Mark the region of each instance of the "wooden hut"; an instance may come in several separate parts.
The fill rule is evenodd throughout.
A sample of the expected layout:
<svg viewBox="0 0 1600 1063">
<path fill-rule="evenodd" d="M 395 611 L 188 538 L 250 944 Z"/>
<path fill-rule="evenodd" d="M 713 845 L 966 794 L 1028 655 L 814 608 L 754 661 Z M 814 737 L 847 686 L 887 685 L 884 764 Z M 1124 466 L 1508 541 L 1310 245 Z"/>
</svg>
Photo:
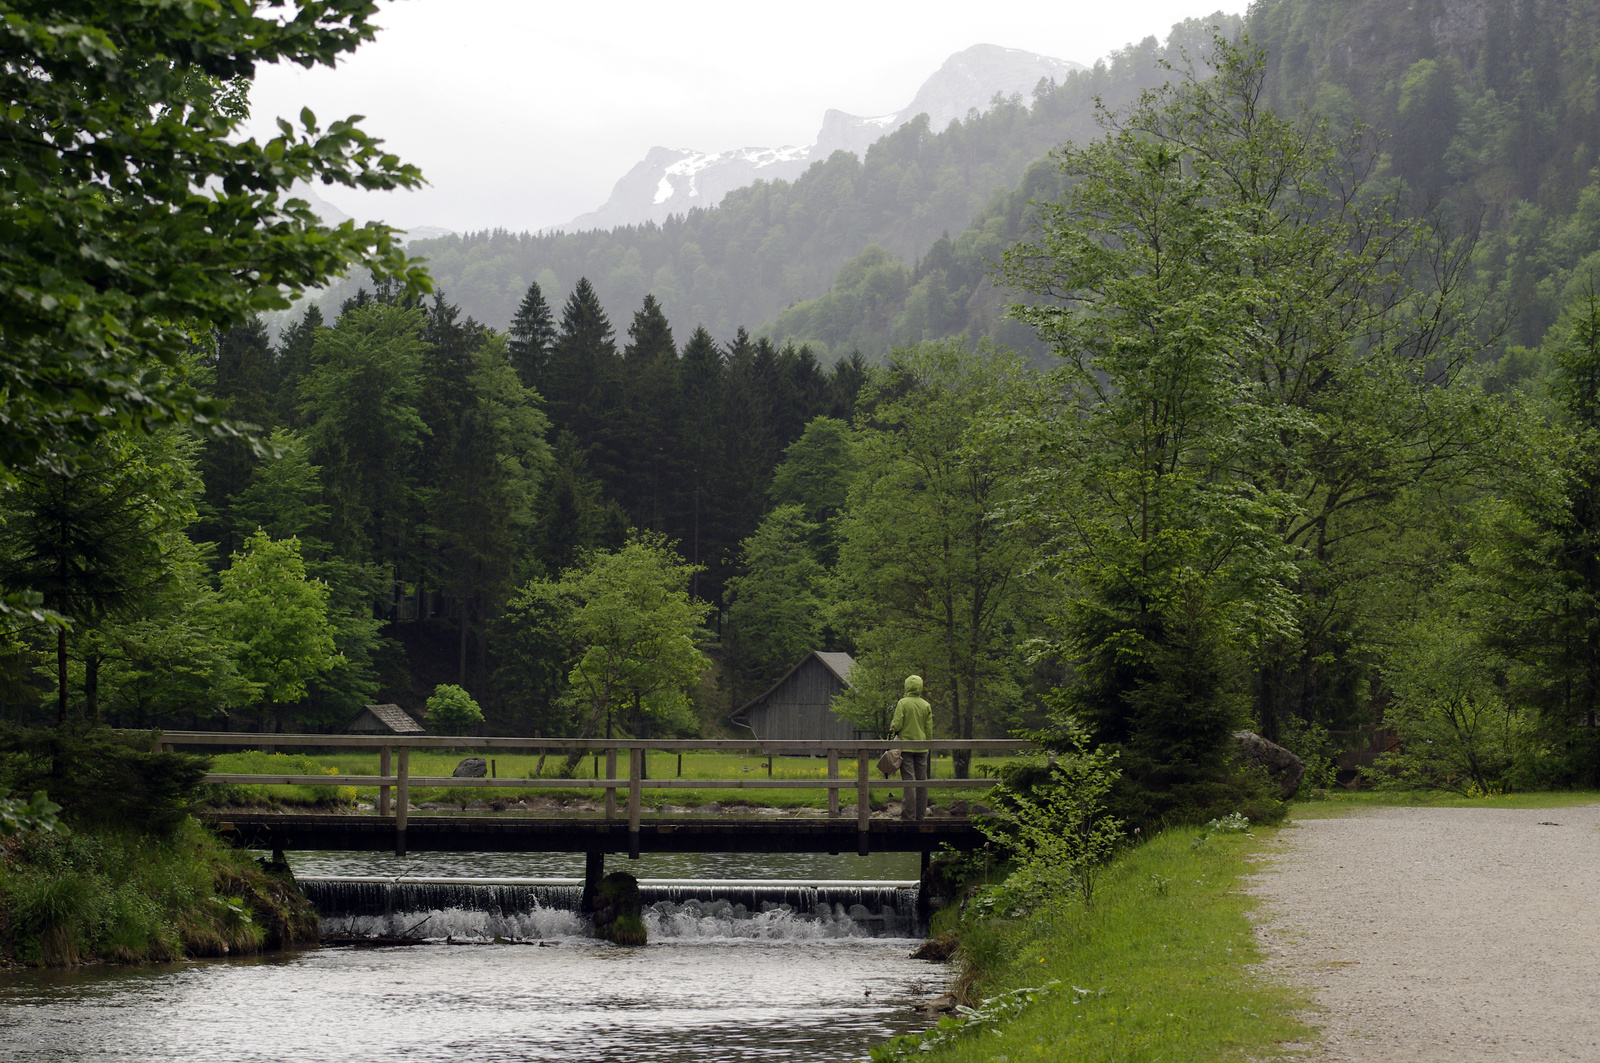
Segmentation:
<svg viewBox="0 0 1600 1063">
<path fill-rule="evenodd" d="M 853 659 L 848 653 L 813 651 L 793 667 L 768 690 L 738 709 L 731 718 L 735 724 L 747 728 L 761 741 L 776 740 L 852 740 L 875 737 L 831 710 L 834 697 L 851 687 L 849 677 L 854 665 Z"/>
<path fill-rule="evenodd" d="M 383 735 L 394 734 L 424 734 L 424 728 L 398 705 L 392 704 L 365 705 L 346 727 L 346 733 Z"/>
</svg>

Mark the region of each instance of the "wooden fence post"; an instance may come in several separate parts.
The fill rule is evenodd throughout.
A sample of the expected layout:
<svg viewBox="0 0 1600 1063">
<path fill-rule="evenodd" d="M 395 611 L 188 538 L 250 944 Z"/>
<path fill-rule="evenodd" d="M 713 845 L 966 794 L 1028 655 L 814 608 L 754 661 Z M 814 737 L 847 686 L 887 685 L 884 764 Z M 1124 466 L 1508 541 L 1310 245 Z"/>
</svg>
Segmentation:
<svg viewBox="0 0 1600 1063">
<path fill-rule="evenodd" d="M 839 778 L 839 757 L 837 748 L 829 748 L 827 756 L 827 764 L 828 778 L 836 782 Z M 839 788 L 835 785 L 829 787 L 828 796 L 828 813 L 830 818 L 835 819 L 839 818 Z"/>
<path fill-rule="evenodd" d="M 390 792 L 391 788 L 387 785 L 380 785 L 379 793 L 378 816 L 387 817 L 390 813 Z M 389 777 L 391 769 L 391 746 L 382 746 L 380 750 L 379 776 L 384 777 Z"/>
<path fill-rule="evenodd" d="M 396 855 L 402 857 L 407 854 L 406 843 L 406 830 L 409 801 L 409 746 L 401 745 L 398 751 L 398 763 L 396 797 Z"/>
<path fill-rule="evenodd" d="M 613 785 L 607 787 L 605 793 L 605 820 L 610 821 L 615 819 L 616 809 L 616 789 Z M 606 749 L 606 780 L 611 781 L 616 780 L 616 764 L 617 760 L 615 747 Z"/>
<path fill-rule="evenodd" d="M 870 792 L 869 785 L 869 750 L 858 748 L 857 803 L 858 855 L 863 856 L 869 855 Z"/>
<path fill-rule="evenodd" d="M 630 756 L 629 794 L 628 799 L 629 835 L 629 859 L 639 859 L 640 853 L 641 804 L 644 755 L 645 750 L 635 748 L 629 750 Z"/>
</svg>

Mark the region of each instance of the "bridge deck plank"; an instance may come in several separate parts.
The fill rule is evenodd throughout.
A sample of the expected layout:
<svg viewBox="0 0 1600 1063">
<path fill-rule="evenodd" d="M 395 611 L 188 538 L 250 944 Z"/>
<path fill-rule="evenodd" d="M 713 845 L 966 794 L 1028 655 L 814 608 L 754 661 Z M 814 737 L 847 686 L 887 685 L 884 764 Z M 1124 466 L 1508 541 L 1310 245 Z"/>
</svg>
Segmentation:
<svg viewBox="0 0 1600 1063">
<path fill-rule="evenodd" d="M 628 852 L 629 822 L 580 817 L 540 818 L 506 816 L 415 816 L 407 820 L 406 845 L 408 852 Z M 641 820 L 639 838 L 640 852 L 853 852 L 858 839 L 856 820 L 768 816 L 744 817 L 659 818 Z M 396 821 L 372 815 L 241 813 L 211 812 L 200 816 L 235 846 L 259 849 L 385 851 L 395 848 Z M 872 851 L 923 852 L 947 843 L 961 849 L 981 845 L 985 837 L 968 819 L 951 817 L 919 821 L 869 820 L 869 833 Z"/>
</svg>

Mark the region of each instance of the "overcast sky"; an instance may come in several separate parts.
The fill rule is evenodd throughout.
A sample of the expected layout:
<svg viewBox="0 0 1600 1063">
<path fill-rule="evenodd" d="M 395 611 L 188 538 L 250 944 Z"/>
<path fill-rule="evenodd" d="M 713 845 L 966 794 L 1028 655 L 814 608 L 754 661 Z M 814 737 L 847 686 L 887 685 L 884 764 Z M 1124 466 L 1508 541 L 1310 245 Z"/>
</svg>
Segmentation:
<svg viewBox="0 0 1600 1063">
<path fill-rule="evenodd" d="M 652 2 L 553 3 L 530 0 L 389 0 L 382 5 L 377 39 L 346 59 L 337 69 L 262 68 L 254 85 L 252 134 L 271 135 L 272 120 L 310 106 L 321 121 L 365 114 L 364 127 L 424 173 L 430 187 L 414 192 L 362 198 L 343 189 L 323 190 L 328 201 L 362 219 L 378 217 L 398 226 L 436 225 L 460 231 L 496 227 L 523 230 L 559 224 L 604 202 L 614 182 L 656 144 L 709 151 L 813 142 L 825 108 L 872 116 L 898 110 L 949 55 L 977 43 L 998 44 L 1089 64 L 1130 42 L 1150 35 L 1164 38 L 1173 22 L 1222 10 L 1242 14 L 1248 0 L 980 0 L 957 3 L 898 0 L 824 0 L 767 4 L 706 0 L 691 4 Z"/>
</svg>

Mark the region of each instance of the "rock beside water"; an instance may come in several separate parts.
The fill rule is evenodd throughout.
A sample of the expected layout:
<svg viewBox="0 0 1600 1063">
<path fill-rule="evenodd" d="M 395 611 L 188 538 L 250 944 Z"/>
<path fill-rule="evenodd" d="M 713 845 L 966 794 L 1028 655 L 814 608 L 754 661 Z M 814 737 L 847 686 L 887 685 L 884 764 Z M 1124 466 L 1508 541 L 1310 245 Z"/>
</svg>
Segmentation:
<svg viewBox="0 0 1600 1063">
<path fill-rule="evenodd" d="M 452 773 L 452 777 L 461 778 L 485 778 L 488 773 L 488 765 L 486 759 L 479 757 L 469 757 L 460 761 Z"/>
<path fill-rule="evenodd" d="M 959 938 L 954 933 L 947 933 L 926 940 L 910 957 L 913 959 L 941 962 L 949 961 L 954 955 L 959 945 Z"/>
<path fill-rule="evenodd" d="M 641 946 L 647 943 L 647 933 L 642 918 L 639 888 L 637 878 L 625 872 L 614 872 L 605 876 L 595 901 L 594 924 L 596 936 L 620 945 Z"/>
</svg>

